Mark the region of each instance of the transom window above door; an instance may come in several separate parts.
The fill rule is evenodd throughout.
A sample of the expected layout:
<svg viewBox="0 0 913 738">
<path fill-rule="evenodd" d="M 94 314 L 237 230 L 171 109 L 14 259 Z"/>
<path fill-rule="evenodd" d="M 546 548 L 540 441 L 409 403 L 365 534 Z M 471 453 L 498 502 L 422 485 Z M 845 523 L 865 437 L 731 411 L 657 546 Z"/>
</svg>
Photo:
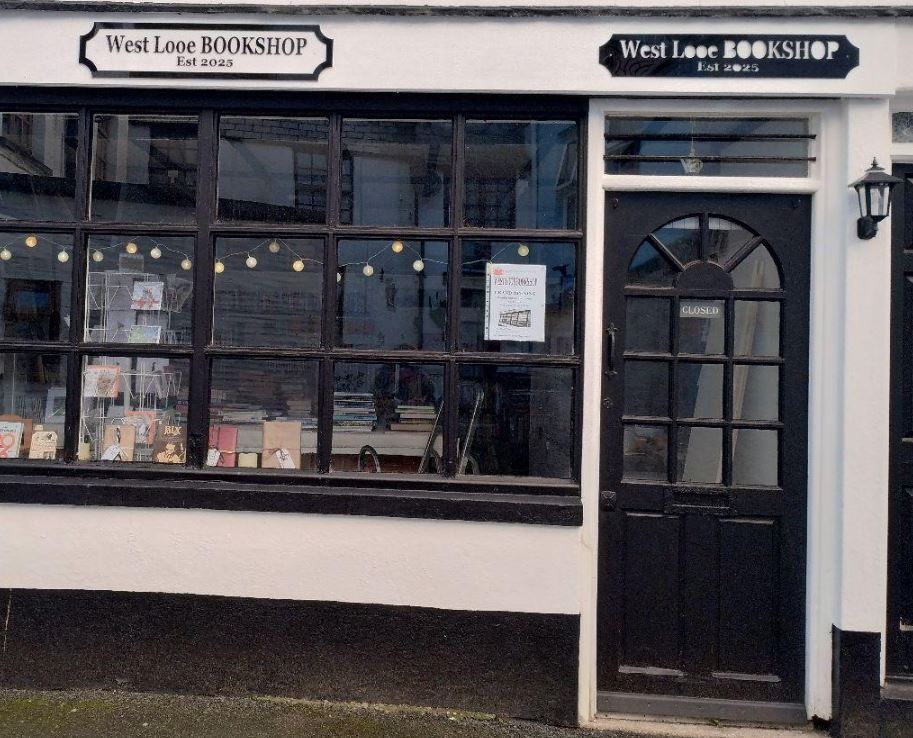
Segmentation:
<svg viewBox="0 0 913 738">
<path fill-rule="evenodd" d="M 672 220 L 651 232 L 635 251 L 628 267 L 625 291 L 626 313 L 624 367 L 624 476 L 626 480 L 680 484 L 771 487 L 779 484 L 780 434 L 782 430 L 780 404 L 782 375 L 781 304 L 785 296 L 779 267 L 771 248 L 758 233 L 731 219 L 705 213 Z"/>
</svg>

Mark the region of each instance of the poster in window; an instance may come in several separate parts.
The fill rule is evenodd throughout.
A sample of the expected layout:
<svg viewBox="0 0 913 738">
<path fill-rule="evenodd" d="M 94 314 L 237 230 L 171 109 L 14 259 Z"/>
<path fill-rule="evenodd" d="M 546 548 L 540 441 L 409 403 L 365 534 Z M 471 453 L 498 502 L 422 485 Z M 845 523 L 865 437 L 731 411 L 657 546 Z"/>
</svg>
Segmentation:
<svg viewBox="0 0 913 738">
<path fill-rule="evenodd" d="M 489 263 L 486 268 L 485 340 L 545 342 L 546 271 L 546 265 L 506 264 Z"/>
</svg>

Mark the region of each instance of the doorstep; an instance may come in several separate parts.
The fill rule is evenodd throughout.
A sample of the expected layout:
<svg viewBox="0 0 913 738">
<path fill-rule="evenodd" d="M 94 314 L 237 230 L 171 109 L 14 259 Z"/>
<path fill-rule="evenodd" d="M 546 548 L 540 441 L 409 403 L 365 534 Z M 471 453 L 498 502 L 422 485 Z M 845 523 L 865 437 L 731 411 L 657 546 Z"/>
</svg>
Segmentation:
<svg viewBox="0 0 913 738">
<path fill-rule="evenodd" d="M 789 727 L 752 725 L 681 718 L 657 719 L 634 715 L 598 714 L 595 719 L 584 726 L 591 729 L 609 731 L 627 736 L 642 736 L 646 738 L 827 738 L 827 734 L 813 729 L 810 725 Z"/>
</svg>

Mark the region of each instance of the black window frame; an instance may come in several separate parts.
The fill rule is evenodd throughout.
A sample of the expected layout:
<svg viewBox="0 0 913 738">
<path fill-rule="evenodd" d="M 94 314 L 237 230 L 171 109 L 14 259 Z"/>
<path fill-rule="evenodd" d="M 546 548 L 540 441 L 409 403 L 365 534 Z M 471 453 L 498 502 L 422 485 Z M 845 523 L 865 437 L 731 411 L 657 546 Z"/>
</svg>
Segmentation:
<svg viewBox="0 0 913 738">
<path fill-rule="evenodd" d="M 75 221 L 0 221 L 0 232 L 71 233 L 74 239 L 69 337 L 56 343 L 0 340 L 0 352 L 41 352 L 68 356 L 64 462 L 20 460 L 0 465 L 0 501 L 339 513 L 578 525 L 583 521 L 580 499 L 581 427 L 583 403 L 584 248 L 586 201 L 586 99 L 549 96 L 406 95 L 323 93 L 271 93 L 224 91 L 178 91 L 26 89 L 0 89 L 0 109 L 16 112 L 78 112 Z M 461 242 L 465 240 L 557 240 L 574 243 L 577 263 L 574 354 L 566 355 L 464 351 L 458 347 Z M 570 479 L 455 475 L 459 426 L 459 367 L 463 364 L 489 364 L 571 368 L 575 372 L 572 465 Z M 436 238 L 449 242 L 448 291 L 448 326 L 444 351 L 343 349 L 333 346 L 336 297 L 336 246 L 339 238 Z M 444 475 L 330 472 L 334 361 L 440 363 L 445 371 Z M 463 226 L 463 137 L 466 120 L 569 120 L 577 123 L 577 228 L 569 230 L 476 228 Z M 320 362 L 318 472 L 205 467 L 208 433 L 211 358 L 308 358 Z M 215 238 L 265 234 L 278 237 L 321 237 L 325 239 L 322 328 L 320 347 L 298 349 L 228 347 L 211 344 Z M 432 228 L 340 225 L 342 122 L 344 118 L 450 120 L 453 126 L 450 226 Z M 265 224 L 219 221 L 216 186 L 220 116 L 328 117 L 330 123 L 326 224 Z M 192 345 L 154 345 L 90 343 L 83 340 L 88 239 L 93 235 L 194 236 Z M 186 466 L 77 461 L 83 357 L 123 355 L 190 359 Z M 100 114 L 199 115 L 199 150 L 195 221 L 188 225 L 92 221 L 89 214 L 92 167 L 93 116 Z"/>
</svg>

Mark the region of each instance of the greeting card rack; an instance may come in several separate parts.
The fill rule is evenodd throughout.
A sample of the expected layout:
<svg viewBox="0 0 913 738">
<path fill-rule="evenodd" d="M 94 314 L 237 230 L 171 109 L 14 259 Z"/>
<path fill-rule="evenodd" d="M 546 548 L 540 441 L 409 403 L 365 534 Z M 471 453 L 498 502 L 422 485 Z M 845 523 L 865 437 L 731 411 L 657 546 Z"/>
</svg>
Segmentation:
<svg viewBox="0 0 913 738">
<path fill-rule="evenodd" d="M 190 293 L 190 282 L 171 275 L 165 276 L 145 272 L 108 270 L 103 272 L 89 272 L 88 279 L 85 337 L 88 341 L 102 343 L 153 343 L 170 344 L 186 342 L 190 339 L 183 331 L 172 329 L 172 316 L 180 312 Z M 133 304 L 134 288 L 136 284 L 163 285 L 160 302 L 156 300 L 154 309 L 134 309 Z M 158 341 L 142 336 L 131 339 L 132 326 L 161 327 Z"/>
<path fill-rule="evenodd" d="M 83 396 L 82 403 L 80 447 L 87 445 L 88 460 L 99 460 L 104 452 L 103 441 L 106 427 L 130 424 L 135 425 L 143 419 L 141 413 L 147 412 L 157 426 L 167 419 L 168 423 L 183 424 L 185 419 L 174 409 L 181 389 L 182 374 L 180 370 L 167 368 L 147 370 L 137 366 L 132 368 L 132 363 L 139 364 L 148 360 L 99 357 L 99 365 L 90 365 L 85 368 L 83 374 L 84 393 L 88 383 L 86 378 L 91 366 L 107 365 L 112 367 L 131 362 L 131 368 L 118 367 L 118 394 L 114 397 Z M 133 456 L 133 462 L 152 462 L 154 440 L 146 434 L 138 431 Z"/>
</svg>

